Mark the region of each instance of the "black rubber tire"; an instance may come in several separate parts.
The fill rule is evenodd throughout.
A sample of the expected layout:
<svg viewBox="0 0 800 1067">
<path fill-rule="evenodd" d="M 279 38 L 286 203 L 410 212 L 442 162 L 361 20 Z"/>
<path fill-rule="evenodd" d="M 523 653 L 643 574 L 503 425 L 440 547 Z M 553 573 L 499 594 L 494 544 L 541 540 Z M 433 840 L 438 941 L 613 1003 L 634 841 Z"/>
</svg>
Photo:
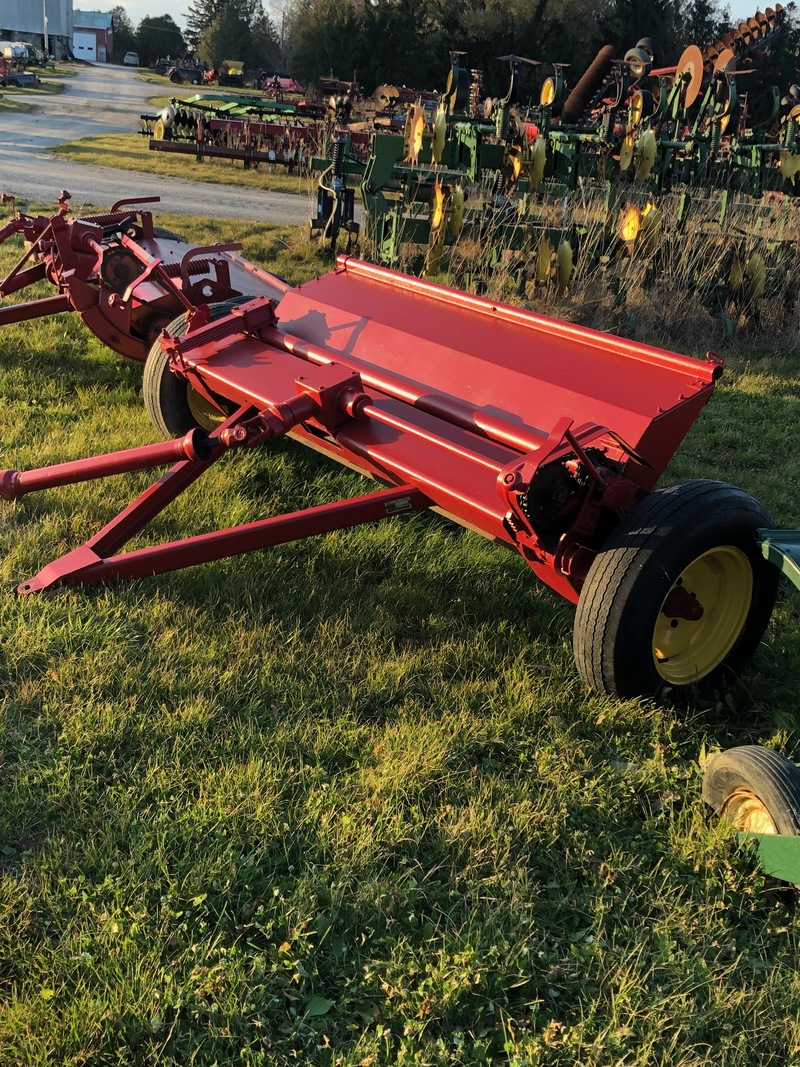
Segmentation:
<svg viewBox="0 0 800 1067">
<path fill-rule="evenodd" d="M 778 752 L 758 746 L 741 746 L 724 751 L 709 761 L 704 771 L 702 791 L 704 801 L 719 814 L 730 796 L 738 790 L 746 790 L 756 795 L 769 813 L 779 834 L 800 835 L 800 768 Z"/>
<path fill-rule="evenodd" d="M 574 651 L 576 666 L 586 685 L 596 692 L 623 698 L 654 695 L 667 685 L 675 692 L 688 691 L 697 681 L 710 686 L 725 672 L 738 673 L 755 652 L 768 623 L 775 602 L 780 577 L 777 569 L 763 558 L 755 538 L 755 530 L 773 526 L 770 516 L 754 498 L 735 486 L 708 480 L 679 482 L 654 492 L 637 505 L 616 528 L 594 561 L 582 589 L 575 618 Z M 753 584 L 751 602 L 742 625 L 729 650 L 704 676 L 684 685 L 666 681 L 657 668 L 653 647 L 655 630 L 666 595 L 688 566 L 707 551 L 731 545 L 742 552 L 750 565 Z"/>
<path fill-rule="evenodd" d="M 171 371 L 169 357 L 162 349 L 160 341 L 156 340 L 151 347 L 145 363 L 143 377 L 143 398 L 146 411 L 155 429 L 164 437 L 181 437 L 199 425 L 190 407 L 188 397 L 188 384 Z M 210 316 L 212 320 L 224 317 L 235 307 L 251 299 L 251 296 L 239 296 L 210 306 Z M 165 329 L 174 337 L 183 337 L 187 332 L 188 316 L 183 314 L 171 322 Z M 213 428 L 207 425 L 200 427 L 207 430 Z"/>
</svg>

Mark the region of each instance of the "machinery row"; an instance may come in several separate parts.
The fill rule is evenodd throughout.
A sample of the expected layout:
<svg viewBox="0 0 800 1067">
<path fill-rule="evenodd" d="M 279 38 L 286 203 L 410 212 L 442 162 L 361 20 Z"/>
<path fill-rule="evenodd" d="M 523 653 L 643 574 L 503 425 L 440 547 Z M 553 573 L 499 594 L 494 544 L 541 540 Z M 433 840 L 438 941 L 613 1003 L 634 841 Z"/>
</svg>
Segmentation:
<svg viewBox="0 0 800 1067">
<path fill-rule="evenodd" d="M 658 43 L 645 37 L 620 58 L 606 46 L 570 92 L 564 66 L 545 67 L 537 103 L 523 106 L 518 89 L 521 71 L 537 64 L 518 56 L 501 57 L 512 73 L 503 98 L 483 98 L 481 72 L 464 69 L 454 54 L 446 91 L 435 101 L 420 99 L 407 107 L 403 132 L 374 129 L 367 160 L 351 148 L 352 132 L 341 124 L 330 133 L 328 151 L 313 164 L 323 172 L 312 227 L 335 240 L 341 226 L 352 234 L 353 214 L 347 197 L 354 185 L 361 191 L 368 254 L 390 267 L 413 262 L 429 275 L 440 271 L 443 251 L 470 238 L 481 252 L 477 272 L 489 273 L 503 260 L 517 263 L 520 283 L 551 284 L 564 293 L 579 258 L 588 270 L 599 264 L 618 279 L 618 257 L 652 257 L 654 277 L 662 275 L 690 226 L 704 230 L 712 244 L 724 236 L 727 253 L 707 287 L 710 302 L 750 309 L 781 278 L 790 209 L 800 163 L 797 141 L 800 86 L 792 85 L 782 97 L 776 87 L 760 115 L 746 88 L 748 76 L 786 27 L 781 5 L 737 26 L 704 50 L 689 45 L 676 66 L 664 67 Z"/>
<path fill-rule="evenodd" d="M 534 285 L 565 294 L 579 262 L 586 273 L 599 269 L 618 303 L 626 299 L 625 264 L 633 257 L 650 260 L 648 276 L 655 279 L 672 270 L 688 229 L 725 248 L 714 272 L 688 281 L 701 300 L 723 316 L 728 331 L 740 315 L 757 315 L 759 299 L 766 295 L 792 303 L 795 287 L 787 284 L 793 199 L 799 164 L 800 85 L 772 89 L 770 101 L 754 100 L 747 80 L 787 27 L 785 13 L 779 4 L 734 27 L 704 49 L 690 44 L 674 66 L 665 66 L 658 41 L 645 37 L 621 56 L 607 45 L 571 88 L 565 64 L 542 64 L 514 55 L 500 57 L 511 73 L 505 95 L 494 99 L 484 96 L 482 72 L 462 66 L 462 54 L 453 52 L 445 91 L 435 93 L 382 84 L 374 91 L 366 118 L 354 83 L 333 83 L 327 105 L 240 98 L 221 103 L 203 95 L 172 103 L 158 115 L 142 116 L 152 150 L 242 161 L 244 166 L 284 166 L 290 171 L 312 170 L 320 174 L 312 230 L 335 246 L 344 235 L 348 252 L 359 249 L 382 265 L 434 276 L 445 268 L 462 286 L 480 289 L 501 263 L 521 294 Z M 537 98 L 523 100 L 522 73 L 538 80 Z M 442 258 L 454 246 L 476 250 L 469 255 Z M 364 223 L 356 219 L 356 200 L 361 199 Z"/>
</svg>

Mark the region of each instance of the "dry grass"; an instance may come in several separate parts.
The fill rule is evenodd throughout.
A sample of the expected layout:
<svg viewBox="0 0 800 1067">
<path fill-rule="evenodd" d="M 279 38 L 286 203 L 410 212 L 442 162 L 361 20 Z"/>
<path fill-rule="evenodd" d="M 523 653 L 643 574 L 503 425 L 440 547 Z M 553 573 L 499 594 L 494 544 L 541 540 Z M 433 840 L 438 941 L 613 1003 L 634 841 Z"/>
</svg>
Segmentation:
<svg viewBox="0 0 800 1067">
<path fill-rule="evenodd" d="M 777 340 L 784 351 L 797 352 L 800 339 L 795 298 L 800 267 L 800 228 L 794 203 L 786 200 L 742 203 L 731 206 L 723 223 L 719 221 L 720 199 L 695 199 L 682 206 L 677 195 L 654 199 L 632 192 L 606 211 L 601 190 L 580 190 L 569 197 L 535 205 L 523 220 L 507 212 L 482 213 L 480 228 L 466 226 L 456 241 L 445 250 L 440 266 L 439 280 L 603 330 L 634 335 L 668 347 L 718 347 L 734 334 L 765 334 Z M 649 203 L 655 206 L 659 219 L 644 223 L 633 241 L 621 236 L 622 215 L 633 209 L 643 213 Z M 559 289 L 555 252 L 563 239 L 571 243 L 574 269 L 565 292 Z M 425 249 L 406 245 L 401 256 L 402 269 L 421 270 Z M 542 242 L 548 242 L 552 253 L 539 263 Z"/>
</svg>

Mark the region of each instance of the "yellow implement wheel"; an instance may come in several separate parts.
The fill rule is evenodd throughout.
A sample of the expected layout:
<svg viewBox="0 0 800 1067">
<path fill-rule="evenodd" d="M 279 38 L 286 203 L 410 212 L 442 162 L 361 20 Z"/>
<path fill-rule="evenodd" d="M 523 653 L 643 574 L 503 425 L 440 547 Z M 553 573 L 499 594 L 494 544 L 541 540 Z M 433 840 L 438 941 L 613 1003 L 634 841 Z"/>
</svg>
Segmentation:
<svg viewBox="0 0 800 1067">
<path fill-rule="evenodd" d="M 434 123 L 434 131 L 432 145 L 432 156 L 435 163 L 441 163 L 445 145 L 447 129 L 445 110 L 439 110 Z"/>
<path fill-rule="evenodd" d="M 733 825 L 737 830 L 762 834 L 777 834 L 777 829 L 771 815 L 760 798 L 747 788 L 741 787 L 732 792 L 726 799 L 720 811 L 720 815 Z"/>
<path fill-rule="evenodd" d="M 778 752 L 759 746 L 741 746 L 722 751 L 707 762 L 703 775 L 703 798 L 719 816 L 741 831 L 759 834 L 777 834 L 794 836 L 800 834 L 800 768 Z"/>
<path fill-rule="evenodd" d="M 558 247 L 556 257 L 556 270 L 559 296 L 565 296 L 574 270 L 572 247 L 566 239 L 562 239 Z"/>
<path fill-rule="evenodd" d="M 648 256 L 655 252 L 660 242 L 662 226 L 662 215 L 655 206 L 649 203 L 645 207 L 642 213 L 640 234 L 638 248 L 639 253 Z"/>
<path fill-rule="evenodd" d="M 411 162 L 415 165 L 419 162 L 419 155 L 423 145 L 425 128 L 425 119 L 423 107 L 415 106 L 409 113 L 407 120 L 408 154 Z"/>
<path fill-rule="evenodd" d="M 635 179 L 645 179 L 649 177 L 654 167 L 657 147 L 655 135 L 652 130 L 645 130 L 637 140 L 635 151 Z"/>
<path fill-rule="evenodd" d="M 536 192 L 544 176 L 546 161 L 546 142 L 543 137 L 539 137 L 535 143 L 533 150 L 528 172 L 532 192 Z"/>
<path fill-rule="evenodd" d="M 631 243 L 635 241 L 640 231 L 641 225 L 641 213 L 638 207 L 632 204 L 629 204 L 621 210 L 617 233 L 620 239 L 626 243 Z"/>
<path fill-rule="evenodd" d="M 624 698 L 653 694 L 667 686 L 677 694 L 700 682 L 711 683 L 725 673 L 741 671 L 755 651 L 767 625 L 777 594 L 779 571 L 761 555 L 755 531 L 772 526 L 770 518 L 757 501 L 737 487 L 713 481 L 698 480 L 679 483 L 654 491 L 628 512 L 599 551 L 582 586 L 575 620 L 574 645 L 576 664 L 586 684 L 595 691 Z"/>
<path fill-rule="evenodd" d="M 540 92 L 540 104 L 543 106 L 549 106 L 553 104 L 555 100 L 557 92 L 557 86 L 556 79 L 552 77 L 548 77 L 543 83 Z"/>
<path fill-rule="evenodd" d="M 432 241 L 435 234 L 441 227 L 445 217 L 445 196 L 442 184 L 436 183 L 433 188 L 430 207 L 429 221 Z"/>
<path fill-rule="evenodd" d="M 629 132 L 624 139 L 620 147 L 619 158 L 619 169 L 624 172 L 630 167 L 634 157 L 634 152 L 636 140 L 633 134 Z"/>
<path fill-rule="evenodd" d="M 656 669 L 665 682 L 672 685 L 686 685 L 706 676 L 724 661 L 742 630 L 752 602 L 753 586 L 752 568 L 746 555 L 738 548 L 731 546 L 719 546 L 704 553 L 692 562 L 678 577 L 664 600 L 654 628 L 652 650 Z M 702 613 L 697 619 L 691 617 L 697 609 L 695 605 L 701 605 Z"/>
<path fill-rule="evenodd" d="M 198 426 L 205 431 L 210 432 L 225 421 L 227 414 L 223 414 L 219 409 L 215 407 L 199 392 L 192 386 L 187 384 L 186 391 L 186 400 L 192 416 Z"/>
</svg>

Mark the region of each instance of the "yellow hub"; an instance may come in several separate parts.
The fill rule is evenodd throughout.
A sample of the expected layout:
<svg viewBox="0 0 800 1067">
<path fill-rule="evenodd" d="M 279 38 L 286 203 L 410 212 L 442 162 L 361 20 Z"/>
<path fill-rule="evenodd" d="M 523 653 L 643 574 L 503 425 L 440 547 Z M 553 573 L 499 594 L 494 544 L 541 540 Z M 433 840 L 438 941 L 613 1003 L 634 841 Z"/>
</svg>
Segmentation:
<svg viewBox="0 0 800 1067">
<path fill-rule="evenodd" d="M 540 93 L 540 104 L 543 106 L 549 106 L 553 104 L 555 100 L 557 91 L 556 82 L 554 77 L 549 77 L 543 82 Z"/>
<path fill-rule="evenodd" d="M 759 797 L 748 789 L 742 787 L 733 791 L 726 799 L 720 811 L 720 815 L 734 826 L 739 831 L 762 834 L 777 834 L 777 827 L 771 815 Z"/>
<path fill-rule="evenodd" d="M 752 602 L 753 580 L 751 564 L 744 552 L 733 546 L 719 546 L 699 556 L 679 576 L 662 604 L 653 633 L 653 656 L 659 675 L 669 684 L 681 685 L 700 680 L 712 672 L 727 656 L 743 629 Z"/>
<path fill-rule="evenodd" d="M 208 432 L 214 430 L 225 421 L 226 416 L 216 408 L 199 392 L 187 383 L 187 401 L 189 409 L 199 427 Z"/>
</svg>

